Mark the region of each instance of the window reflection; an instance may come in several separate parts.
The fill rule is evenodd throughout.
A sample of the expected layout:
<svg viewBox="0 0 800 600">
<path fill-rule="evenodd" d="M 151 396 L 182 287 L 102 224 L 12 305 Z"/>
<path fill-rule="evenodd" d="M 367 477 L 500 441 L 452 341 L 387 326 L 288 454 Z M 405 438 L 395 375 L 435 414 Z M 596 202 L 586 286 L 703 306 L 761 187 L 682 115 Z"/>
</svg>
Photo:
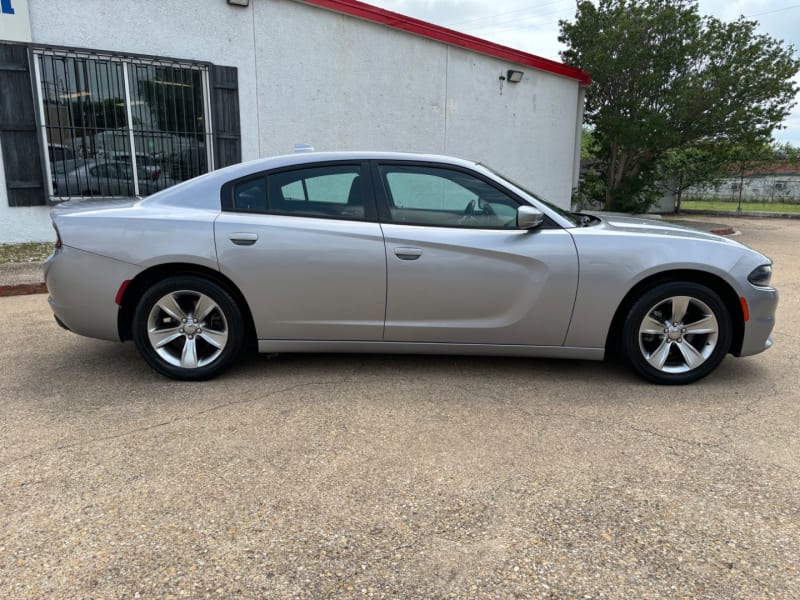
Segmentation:
<svg viewBox="0 0 800 600">
<path fill-rule="evenodd" d="M 118 196 L 147 195 L 209 171 L 207 114 L 205 88 L 205 66 L 168 63 L 156 61 L 41 51 L 37 55 L 44 135 L 53 187 L 53 199 L 102 195 Z"/>
</svg>

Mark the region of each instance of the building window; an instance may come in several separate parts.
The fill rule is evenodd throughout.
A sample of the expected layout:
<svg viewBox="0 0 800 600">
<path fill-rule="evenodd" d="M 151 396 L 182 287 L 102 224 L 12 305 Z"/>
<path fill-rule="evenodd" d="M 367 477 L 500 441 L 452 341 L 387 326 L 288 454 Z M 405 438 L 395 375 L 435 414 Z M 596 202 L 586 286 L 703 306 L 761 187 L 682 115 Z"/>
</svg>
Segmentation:
<svg viewBox="0 0 800 600">
<path fill-rule="evenodd" d="M 208 70 L 206 65 L 101 54 L 44 50 L 34 50 L 35 79 L 38 83 L 40 117 L 51 200 L 58 201 L 72 197 L 101 196 L 145 196 L 213 169 L 210 119 Z"/>
</svg>

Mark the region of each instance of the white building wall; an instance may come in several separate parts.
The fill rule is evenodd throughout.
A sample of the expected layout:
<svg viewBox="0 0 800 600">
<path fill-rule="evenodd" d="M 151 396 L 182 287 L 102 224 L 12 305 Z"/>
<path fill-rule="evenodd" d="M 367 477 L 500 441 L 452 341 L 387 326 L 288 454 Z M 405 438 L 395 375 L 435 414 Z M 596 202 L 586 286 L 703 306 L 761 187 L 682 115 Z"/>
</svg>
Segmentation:
<svg viewBox="0 0 800 600">
<path fill-rule="evenodd" d="M 575 169 L 575 132 L 581 112 L 576 110 L 579 81 L 483 55 L 292 0 L 251 0 L 249 8 L 230 6 L 222 0 L 139 0 L 135 3 L 91 0 L 29 0 L 33 43 L 153 55 L 238 67 L 243 160 L 290 152 L 295 142 L 311 143 L 317 150 L 392 150 L 449 154 L 486 163 L 557 204 L 568 208 Z M 46 207 L 8 208 L 4 187 L 0 191 L 0 242 L 52 239 Z M 498 79 L 509 67 L 524 71 L 523 82 L 512 84 Z M 18 227 L 19 222 L 30 220 L 30 227 Z"/>
<path fill-rule="evenodd" d="M 311 143 L 317 150 L 388 150 L 447 154 L 484 162 L 559 205 L 569 207 L 575 169 L 575 132 L 581 113 L 577 109 L 578 81 L 495 58 L 289 0 L 258 3 L 255 14 L 258 86 L 261 155 L 284 153 L 297 142 Z M 510 67 L 525 72 L 522 83 L 513 84 L 499 80 Z"/>
<path fill-rule="evenodd" d="M 445 153 L 483 162 L 537 194 L 565 208 L 569 208 L 573 179 L 575 154 L 576 100 L 579 88 L 579 82 L 528 67 L 473 53 L 457 48 L 449 48 L 448 85 Z M 514 84 L 499 79 L 510 67 L 524 72 L 523 81 Z"/>
<path fill-rule="evenodd" d="M 372 23 L 289 0 L 258 2 L 256 11 L 258 99 L 262 156 L 288 152 L 296 142 L 310 143 L 318 150 L 400 150 L 442 153 L 444 146 L 444 105 L 446 89 L 447 45 Z"/>
</svg>

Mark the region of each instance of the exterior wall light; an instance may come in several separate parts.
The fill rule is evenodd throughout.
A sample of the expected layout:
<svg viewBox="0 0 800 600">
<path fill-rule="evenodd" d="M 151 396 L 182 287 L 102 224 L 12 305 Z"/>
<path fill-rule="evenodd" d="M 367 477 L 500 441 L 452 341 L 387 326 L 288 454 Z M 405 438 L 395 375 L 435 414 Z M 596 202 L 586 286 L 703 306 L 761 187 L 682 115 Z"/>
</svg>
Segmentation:
<svg viewBox="0 0 800 600">
<path fill-rule="evenodd" d="M 507 70 L 507 81 L 511 83 L 518 83 L 522 80 L 523 76 L 523 72 L 516 70 Z"/>
</svg>

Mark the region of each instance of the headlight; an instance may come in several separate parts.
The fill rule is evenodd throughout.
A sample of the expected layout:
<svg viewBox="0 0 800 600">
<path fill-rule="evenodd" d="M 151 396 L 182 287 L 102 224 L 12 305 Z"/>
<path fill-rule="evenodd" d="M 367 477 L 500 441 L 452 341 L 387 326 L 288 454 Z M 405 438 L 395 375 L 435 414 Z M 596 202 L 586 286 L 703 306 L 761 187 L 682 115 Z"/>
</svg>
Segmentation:
<svg viewBox="0 0 800 600">
<path fill-rule="evenodd" d="M 772 273 L 772 269 L 771 265 L 762 265 L 753 270 L 748 277 L 748 281 L 755 286 L 764 287 L 769 285 Z"/>
</svg>

